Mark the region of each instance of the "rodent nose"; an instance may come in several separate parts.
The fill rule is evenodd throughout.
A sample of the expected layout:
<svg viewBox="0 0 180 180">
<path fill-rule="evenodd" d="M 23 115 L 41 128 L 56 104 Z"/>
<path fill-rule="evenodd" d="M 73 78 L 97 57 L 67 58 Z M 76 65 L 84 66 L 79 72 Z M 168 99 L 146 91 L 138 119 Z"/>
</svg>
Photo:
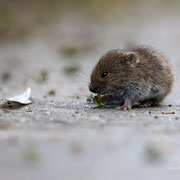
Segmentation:
<svg viewBox="0 0 180 180">
<path fill-rule="evenodd" d="M 94 93 L 96 93 L 95 89 L 93 88 L 91 84 L 89 86 L 89 90 Z"/>
</svg>

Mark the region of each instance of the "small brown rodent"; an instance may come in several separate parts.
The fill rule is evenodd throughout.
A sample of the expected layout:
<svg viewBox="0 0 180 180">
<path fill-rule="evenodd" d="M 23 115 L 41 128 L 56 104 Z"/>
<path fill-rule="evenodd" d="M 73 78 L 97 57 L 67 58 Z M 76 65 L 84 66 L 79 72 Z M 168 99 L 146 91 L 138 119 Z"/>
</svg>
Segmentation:
<svg viewBox="0 0 180 180">
<path fill-rule="evenodd" d="M 153 48 L 149 46 L 139 46 L 132 49 L 124 50 L 118 49 L 109 51 L 101 57 L 99 61 L 92 72 L 91 77 L 91 81 L 89 87 L 89 89 L 91 92 L 103 95 L 102 97 L 102 101 L 106 102 L 115 100 L 119 102 L 121 110 L 127 110 L 136 105 L 143 106 L 148 107 L 146 106 L 158 105 L 168 94 L 171 91 L 174 80 L 174 75 L 172 70 L 166 58 L 159 52 Z"/>
</svg>

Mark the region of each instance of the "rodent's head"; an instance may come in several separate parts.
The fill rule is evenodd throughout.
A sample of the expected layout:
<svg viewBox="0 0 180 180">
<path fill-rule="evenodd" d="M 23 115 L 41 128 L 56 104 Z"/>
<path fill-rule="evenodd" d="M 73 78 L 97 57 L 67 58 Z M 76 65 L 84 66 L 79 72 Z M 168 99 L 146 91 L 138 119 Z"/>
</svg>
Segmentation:
<svg viewBox="0 0 180 180">
<path fill-rule="evenodd" d="M 115 94 L 115 91 L 117 91 L 119 87 L 123 86 L 126 82 L 127 84 L 127 78 L 130 82 L 132 77 L 133 78 L 132 72 L 133 72 L 136 65 L 139 61 L 136 53 L 134 52 L 117 49 L 118 50 L 112 50 L 107 52 L 106 54 L 102 56 L 97 64 L 93 70 L 91 76 L 90 84 L 89 85 L 89 89 L 91 92 L 104 95 L 104 94 L 113 95 Z"/>
</svg>

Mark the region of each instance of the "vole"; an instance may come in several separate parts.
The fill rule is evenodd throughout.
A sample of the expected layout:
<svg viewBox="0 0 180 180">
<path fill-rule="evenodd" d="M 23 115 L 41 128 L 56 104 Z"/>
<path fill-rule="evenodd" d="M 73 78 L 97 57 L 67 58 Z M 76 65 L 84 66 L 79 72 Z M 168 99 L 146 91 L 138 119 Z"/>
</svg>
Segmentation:
<svg viewBox="0 0 180 180">
<path fill-rule="evenodd" d="M 161 53 L 155 49 L 149 46 L 138 46 L 132 49 L 117 49 L 109 51 L 102 56 L 99 61 L 96 65 L 92 72 L 90 79 L 89 90 L 94 93 L 104 95 L 101 99 L 102 102 L 118 101 L 120 105 L 119 110 L 128 110 L 136 105 L 148 107 L 149 106 L 157 105 L 162 102 L 169 93 L 171 91 L 174 80 L 174 75 L 172 69 L 169 64 L 167 58 Z"/>
</svg>

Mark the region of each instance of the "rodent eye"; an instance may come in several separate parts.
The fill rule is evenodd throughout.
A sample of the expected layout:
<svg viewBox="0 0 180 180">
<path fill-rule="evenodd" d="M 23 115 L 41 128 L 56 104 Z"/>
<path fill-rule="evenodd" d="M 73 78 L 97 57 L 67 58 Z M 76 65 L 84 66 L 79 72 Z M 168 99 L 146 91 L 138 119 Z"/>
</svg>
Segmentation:
<svg viewBox="0 0 180 180">
<path fill-rule="evenodd" d="M 103 72 L 101 76 L 103 78 L 104 78 L 109 74 L 107 72 Z"/>
</svg>

